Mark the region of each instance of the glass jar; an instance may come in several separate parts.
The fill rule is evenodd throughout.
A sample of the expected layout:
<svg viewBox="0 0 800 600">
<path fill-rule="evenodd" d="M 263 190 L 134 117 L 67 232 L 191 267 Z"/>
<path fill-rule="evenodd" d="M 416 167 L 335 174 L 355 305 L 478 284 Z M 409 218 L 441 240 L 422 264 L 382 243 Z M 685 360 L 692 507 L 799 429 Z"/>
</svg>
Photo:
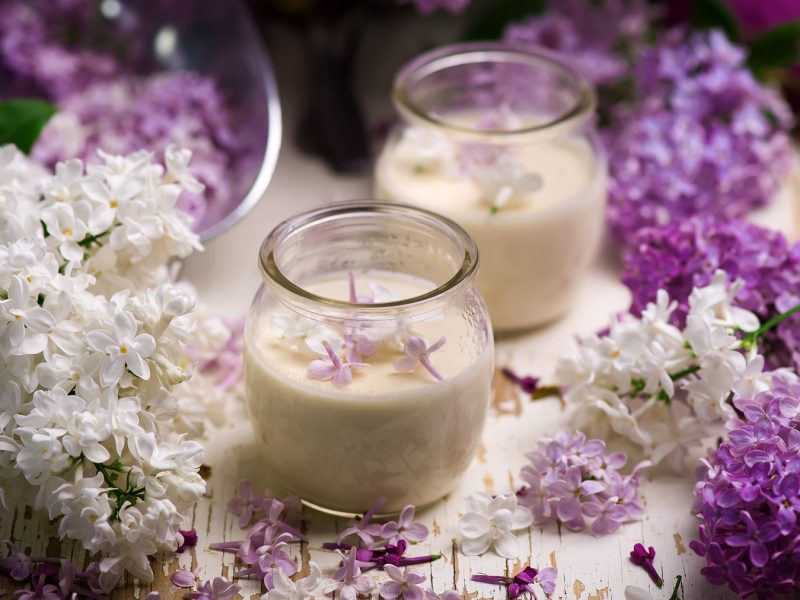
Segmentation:
<svg viewBox="0 0 800 600">
<path fill-rule="evenodd" d="M 333 512 L 362 513 L 380 498 L 386 499 L 381 512 L 397 512 L 406 504 L 426 505 L 451 492 L 470 463 L 479 443 L 490 398 L 493 369 L 493 339 L 487 309 L 474 284 L 478 265 L 477 245 L 457 224 L 427 211 L 392 203 L 359 202 L 338 204 L 302 214 L 279 225 L 264 241 L 259 255 L 263 282 L 251 307 L 245 331 L 246 398 L 254 427 L 263 444 L 267 468 L 287 490 L 314 507 Z"/>
<path fill-rule="evenodd" d="M 482 263 L 479 286 L 488 306 L 496 332 L 537 326 L 561 316 L 570 305 L 583 275 L 597 253 L 604 228 L 607 164 L 592 127 L 595 99 L 592 87 L 580 74 L 545 50 L 488 43 L 470 43 L 441 48 L 417 57 L 399 71 L 394 81 L 393 100 L 402 120 L 391 134 L 375 166 L 376 194 L 382 198 L 422 207 L 451 218 L 465 228 L 479 245 Z"/>
</svg>

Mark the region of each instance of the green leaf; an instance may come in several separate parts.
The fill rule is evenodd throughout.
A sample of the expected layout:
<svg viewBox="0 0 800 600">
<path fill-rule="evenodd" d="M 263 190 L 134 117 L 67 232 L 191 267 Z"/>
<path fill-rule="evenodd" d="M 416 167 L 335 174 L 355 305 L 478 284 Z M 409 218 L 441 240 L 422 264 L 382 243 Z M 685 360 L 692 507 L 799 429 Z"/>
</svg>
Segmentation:
<svg viewBox="0 0 800 600">
<path fill-rule="evenodd" d="M 489 8 L 481 13 L 477 19 L 469 25 L 464 35 L 464 40 L 487 40 L 500 39 L 506 26 L 510 23 L 540 13 L 544 10 L 544 0 L 492 0 Z"/>
<path fill-rule="evenodd" d="M 696 0 L 692 13 L 692 24 L 699 28 L 718 28 L 724 30 L 730 40 L 735 41 L 739 40 L 741 36 L 741 27 L 738 18 L 730 6 L 721 0 Z"/>
<path fill-rule="evenodd" d="M 38 138 L 44 126 L 56 112 L 56 107 L 48 102 L 36 99 L 18 99 L 0 102 L 0 145 L 15 144 L 24 154 L 29 154 L 34 144 Z"/>
<path fill-rule="evenodd" d="M 751 67 L 756 74 L 762 74 L 766 71 L 773 69 L 791 66 L 800 60 L 800 21 L 795 21 L 782 24 L 761 34 L 750 43 L 748 60 Z"/>
</svg>

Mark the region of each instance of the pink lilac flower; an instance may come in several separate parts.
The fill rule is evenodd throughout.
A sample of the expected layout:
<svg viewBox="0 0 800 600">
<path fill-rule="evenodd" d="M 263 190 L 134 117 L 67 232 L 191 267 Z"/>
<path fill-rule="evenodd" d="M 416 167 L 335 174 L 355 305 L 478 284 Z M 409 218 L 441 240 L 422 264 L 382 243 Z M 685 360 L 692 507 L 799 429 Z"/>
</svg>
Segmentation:
<svg viewBox="0 0 800 600">
<path fill-rule="evenodd" d="M 518 491 L 519 502 L 530 509 L 536 524 L 557 520 L 573 531 L 587 527 L 587 519 L 593 519 L 589 529 L 594 536 L 602 536 L 616 531 L 622 524 L 640 519 L 645 511 L 638 498 L 638 490 L 641 480 L 641 470 L 650 464 L 645 462 L 638 464 L 630 475 L 622 475 L 619 471 L 628 462 L 625 453 L 607 453 L 605 443 L 600 440 L 587 440 L 582 432 L 569 433 L 562 430 L 552 438 L 540 441 L 537 450 L 527 455 L 529 462 L 522 470 L 521 478 L 527 485 Z"/>
<path fill-rule="evenodd" d="M 592 82 L 598 84 L 611 83 L 628 74 L 630 67 L 630 57 L 643 45 L 650 19 L 650 9 L 646 0 L 610 0 L 588 3 L 583 0 L 549 0 L 545 11 L 541 14 L 508 26 L 504 33 L 504 40 L 516 44 L 541 46 L 558 52 Z"/>
<path fill-rule="evenodd" d="M 642 543 L 636 543 L 633 549 L 630 553 L 630 558 L 631 562 L 645 570 L 650 578 L 659 588 L 663 586 L 663 580 L 656 570 L 653 564 L 656 554 L 655 549 L 652 547 L 645 549 Z"/>
<path fill-rule="evenodd" d="M 632 238 L 629 250 L 624 255 L 623 283 L 630 289 L 632 296 L 631 312 L 638 316 L 649 302 L 654 302 L 659 289 L 664 289 L 678 306 L 671 316 L 672 323 L 680 327 L 685 325 L 689 296 L 693 288 L 709 284 L 715 271 L 723 268 L 731 282 L 740 278 L 745 284 L 735 298 L 735 304 L 756 314 L 763 323 L 800 303 L 800 244 L 791 244 L 778 232 L 738 220 L 729 221 L 699 216 L 662 227 L 645 228 Z M 759 346 L 768 368 L 791 367 L 800 371 L 800 316 L 792 316 L 766 333 Z"/>
<path fill-rule="evenodd" d="M 393 565 L 386 565 L 385 571 L 391 580 L 381 584 L 379 591 L 379 596 L 387 600 L 393 600 L 401 598 L 404 600 L 423 600 L 424 596 L 424 592 L 420 585 L 426 581 L 427 577 L 421 573 L 409 569 L 403 570 Z"/>
<path fill-rule="evenodd" d="M 331 380 L 338 387 L 344 387 L 352 383 L 353 369 L 369 367 L 367 363 L 353 362 L 340 358 L 333 349 L 328 341 L 323 340 L 322 344 L 327 354 L 327 359 L 316 359 L 310 362 L 308 366 L 308 377 L 312 379 L 324 381 Z"/>
<path fill-rule="evenodd" d="M 800 383 L 794 375 L 773 377 L 771 389 L 757 394 L 752 398 L 737 398 L 733 401 L 739 416 L 727 424 L 728 434 L 699 469 L 699 480 L 695 488 L 696 508 L 700 522 L 698 539 L 692 541 L 689 546 L 707 562 L 700 572 L 714 585 L 727 585 L 742 598 L 755 595 L 761 598 L 772 598 L 790 594 L 795 591 L 800 572 L 800 404 Z"/>
<path fill-rule="evenodd" d="M 494 585 L 506 586 L 508 592 L 508 596 L 511 600 L 527 594 L 536 599 L 537 597 L 534 584 L 539 584 L 544 594 L 549 596 L 554 592 L 557 575 L 557 569 L 550 567 L 545 568 L 540 571 L 530 566 L 528 566 L 513 577 L 478 574 L 471 577 L 472 581 Z"/>
<path fill-rule="evenodd" d="M 791 146 L 787 133 L 792 124 L 791 112 L 779 95 L 756 81 L 747 66 L 745 51 L 730 43 L 721 31 L 688 33 L 675 28 L 664 35 L 661 42 L 638 61 L 635 76 L 636 104 L 606 137 L 610 171 L 608 216 L 612 238 L 623 248 L 628 247 L 633 237 L 642 227 L 667 224 L 696 215 L 716 215 L 726 219 L 740 217 L 755 208 L 768 204 L 783 182 L 791 163 Z"/>
<path fill-rule="evenodd" d="M 178 569 L 172 574 L 170 579 L 173 585 L 182 588 L 190 588 L 195 585 L 196 577 L 191 571 Z"/>
<path fill-rule="evenodd" d="M 418 364 L 423 366 L 436 380 L 443 380 L 443 376 L 436 370 L 431 361 L 430 355 L 440 349 L 446 342 L 446 338 L 442 337 L 428 347 L 426 340 L 418 336 L 410 336 L 404 345 L 404 351 L 406 356 L 395 361 L 394 366 L 395 370 L 402 372 L 409 372 L 415 369 Z"/>
<path fill-rule="evenodd" d="M 183 596 L 187 600 L 231 600 L 241 589 L 241 587 L 222 577 L 217 577 L 212 580 L 205 581 L 196 591 L 187 593 Z"/>
<path fill-rule="evenodd" d="M 233 575 L 238 578 L 256 575 L 262 579 L 267 590 L 274 588 L 274 570 L 277 569 L 281 571 L 288 577 L 292 576 L 300 570 L 295 560 L 291 558 L 287 551 L 288 547 L 288 542 L 281 541 L 270 545 L 265 545 L 258 548 L 256 561 L 250 567 L 238 571 Z"/>
<path fill-rule="evenodd" d="M 429 536 L 429 529 L 422 523 L 413 521 L 415 510 L 414 505 L 408 505 L 401 511 L 398 521 L 389 521 L 382 526 L 380 536 L 395 545 L 401 540 L 405 540 L 412 543 L 416 543 L 424 541 Z"/>
</svg>

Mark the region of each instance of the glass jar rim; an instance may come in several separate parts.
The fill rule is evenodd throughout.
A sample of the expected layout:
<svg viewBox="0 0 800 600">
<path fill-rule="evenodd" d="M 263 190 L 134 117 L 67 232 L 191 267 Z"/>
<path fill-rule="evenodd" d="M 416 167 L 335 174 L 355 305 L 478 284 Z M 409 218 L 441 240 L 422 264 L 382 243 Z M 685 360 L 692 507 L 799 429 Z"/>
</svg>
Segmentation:
<svg viewBox="0 0 800 600">
<path fill-rule="evenodd" d="M 367 314 L 377 314 L 390 310 L 424 310 L 432 302 L 457 291 L 473 280 L 480 262 L 477 245 L 470 235 L 454 221 L 428 210 L 394 202 L 365 200 L 339 202 L 305 212 L 289 218 L 275 227 L 264 240 L 259 251 L 259 268 L 265 280 L 287 293 L 296 300 L 325 311 L 326 315 L 351 318 L 354 309 Z M 395 216 L 450 235 L 458 241 L 464 253 L 460 266 L 449 279 L 428 292 L 414 296 L 386 302 L 366 303 L 352 302 L 324 297 L 309 291 L 293 281 L 281 270 L 275 257 L 275 252 L 279 245 L 293 234 L 337 218 L 356 217 L 366 215 Z"/>
<path fill-rule="evenodd" d="M 398 72 L 393 81 L 392 99 L 398 111 L 407 118 L 428 125 L 432 125 L 461 136 L 485 138 L 496 137 L 508 140 L 516 137 L 546 134 L 556 130 L 576 128 L 593 115 L 596 105 L 596 95 L 592 84 L 580 73 L 561 58 L 557 53 L 540 46 L 499 42 L 468 42 L 442 46 L 420 55 L 409 61 Z M 543 67 L 568 79 L 576 89 L 576 98 L 569 108 L 557 116 L 542 123 L 511 129 L 477 129 L 437 117 L 417 104 L 409 92 L 409 86 L 427 76 L 439 71 L 460 65 L 499 62 L 503 59 L 530 66 Z"/>
</svg>

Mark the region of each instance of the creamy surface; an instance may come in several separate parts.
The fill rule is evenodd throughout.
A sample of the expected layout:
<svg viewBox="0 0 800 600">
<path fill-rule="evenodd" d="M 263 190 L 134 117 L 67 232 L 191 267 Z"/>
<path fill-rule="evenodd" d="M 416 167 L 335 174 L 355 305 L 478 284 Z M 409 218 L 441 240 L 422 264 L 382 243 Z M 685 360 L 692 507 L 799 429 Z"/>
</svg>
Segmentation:
<svg viewBox="0 0 800 600">
<path fill-rule="evenodd" d="M 411 323 L 408 330 L 431 344 L 444 334 L 447 340 L 443 347 L 431 355 L 431 361 L 445 379 L 440 382 L 420 366 L 410 373 L 397 373 L 392 364 L 403 355 L 400 344 L 384 343 L 376 353 L 364 359 L 371 366 L 356 370 L 351 385 L 337 388 L 331 381 L 317 381 L 307 377 L 308 362 L 317 357 L 307 350 L 287 344 L 267 322 L 262 328 L 247 325 L 245 361 L 248 409 L 264 445 L 267 466 L 289 491 L 320 507 L 347 512 L 363 512 L 381 497 L 388 498 L 383 511 L 397 511 L 407 504 L 429 504 L 452 490 L 472 459 L 480 438 L 489 401 L 493 361 L 491 340 L 478 356 L 465 336 L 468 329 L 461 310 L 451 310 L 438 318 Z M 431 283 L 394 275 L 370 273 L 368 279 L 406 298 L 432 290 Z M 328 298 L 348 299 L 348 283 L 345 273 L 303 287 Z M 387 323 L 386 331 L 396 328 L 397 323 Z M 366 277 L 356 275 L 357 283 Z"/>
<path fill-rule="evenodd" d="M 426 154 L 425 140 L 410 136 L 404 137 L 386 146 L 376 165 L 376 192 L 378 197 L 423 207 L 453 219 L 466 229 L 478 244 L 481 261 L 479 287 L 488 306 L 494 330 L 510 330 L 540 325 L 561 315 L 569 307 L 578 282 L 596 253 L 602 236 L 606 195 L 605 165 L 596 157 L 589 142 L 583 138 L 566 138 L 510 148 L 509 152 L 523 168 L 540 176 L 542 185 L 538 190 L 525 194 L 517 194 L 494 214 L 479 182 L 455 169 L 434 164 L 429 168 L 419 168 L 419 157 Z"/>
</svg>

